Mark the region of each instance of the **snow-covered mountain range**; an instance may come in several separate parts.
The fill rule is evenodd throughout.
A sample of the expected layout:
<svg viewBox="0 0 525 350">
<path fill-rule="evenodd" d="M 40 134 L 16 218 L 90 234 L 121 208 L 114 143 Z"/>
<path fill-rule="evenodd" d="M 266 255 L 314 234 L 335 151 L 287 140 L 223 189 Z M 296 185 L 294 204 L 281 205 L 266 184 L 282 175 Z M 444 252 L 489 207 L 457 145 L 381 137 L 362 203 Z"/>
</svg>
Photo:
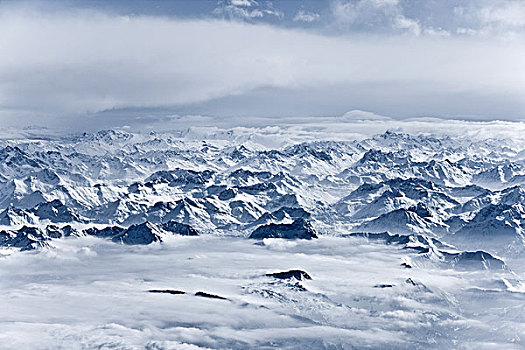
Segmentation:
<svg viewBox="0 0 525 350">
<path fill-rule="evenodd" d="M 4 228 L 1 241 L 3 246 L 27 249 L 51 242 L 59 236 L 78 235 L 94 234 L 91 228 L 120 230 L 140 226 L 149 231 L 164 230 L 170 222 L 187 225 L 189 230 L 204 233 L 249 236 L 257 229 L 270 224 L 288 225 L 298 220 L 317 229 L 321 235 L 337 235 L 352 232 L 390 232 L 396 234 L 422 234 L 454 242 L 465 249 L 483 248 L 497 254 L 522 251 L 525 247 L 525 188 L 525 156 L 509 141 L 492 139 L 475 142 L 459 137 L 445 138 L 389 132 L 359 141 L 319 141 L 298 143 L 275 149 L 237 140 L 233 131 L 219 139 L 189 140 L 181 135 L 169 133 L 134 134 L 118 130 L 107 130 L 94 133 L 51 139 L 3 140 L 0 144 L 0 223 Z M 38 228 L 38 234 L 27 235 L 32 228 Z"/>
<path fill-rule="evenodd" d="M 20 250 L 38 252 L 64 249 L 64 244 L 80 245 L 95 240 L 123 250 L 170 241 L 179 236 L 203 237 L 203 246 L 192 246 L 189 251 L 216 249 L 231 252 L 218 240 L 229 241 L 247 251 L 261 247 L 271 250 L 277 261 L 288 261 L 279 252 L 290 250 L 325 257 L 318 264 L 348 256 L 335 242 L 353 242 L 352 254 L 367 256 L 371 277 L 378 261 L 400 259 L 393 273 L 401 275 L 406 271 L 450 271 L 477 279 L 477 285 L 447 285 L 438 292 L 414 277 L 403 277 L 403 291 L 410 286 L 421 303 L 437 303 L 452 313 L 445 316 L 434 309 L 435 319 L 448 320 L 438 324 L 445 337 L 437 341 L 433 335 L 421 341 L 423 347 L 434 343 L 444 347 L 457 345 L 446 322 L 475 315 L 477 306 L 468 311 L 455 309 L 470 288 L 512 295 L 504 298 L 513 308 L 522 303 L 525 291 L 522 256 L 525 252 L 525 152 L 521 144 L 505 138 L 483 138 L 476 140 L 466 137 L 388 131 L 371 137 L 335 141 L 324 138 L 310 141 L 275 142 L 241 129 L 188 131 L 133 133 L 121 130 L 111 130 L 67 136 L 0 139 L 0 244 L 4 256 L 18 255 Z M 356 318 L 356 308 L 373 312 L 372 300 L 362 297 L 340 304 L 325 297 L 336 291 L 310 292 L 300 280 L 311 271 L 297 271 L 287 276 L 293 281 L 243 285 L 240 296 L 280 298 L 282 313 L 339 329 L 333 313 L 321 316 L 323 307 Z M 248 343 L 236 343 L 233 336 L 218 342 L 187 342 L 199 346 L 241 348 Z M 315 308 L 317 313 L 297 314 L 289 310 L 290 303 Z M 384 348 L 370 339 L 335 343 Z M 500 341 L 524 345 L 523 338 L 516 339 L 506 333 Z M 183 295 L 185 291 L 151 288 L 157 293 Z M 387 259 L 369 254 L 371 249 L 391 252 Z M 377 282 L 372 288 L 394 288 L 396 283 Z M 388 312 L 387 301 L 378 301 L 381 313 Z M 322 269 L 314 278 L 327 278 L 331 274 Z M 329 347 L 330 343 L 321 342 L 312 348 Z M 318 245 L 295 246 L 304 240 Z M 377 320 L 367 318 L 364 322 L 373 327 Z M 420 322 L 438 322 L 429 317 Z M 405 343 L 396 344 L 393 348 L 404 348 Z M 477 329 L 471 336 L 480 336 Z M 196 296 L 210 295 L 198 292 Z"/>
</svg>

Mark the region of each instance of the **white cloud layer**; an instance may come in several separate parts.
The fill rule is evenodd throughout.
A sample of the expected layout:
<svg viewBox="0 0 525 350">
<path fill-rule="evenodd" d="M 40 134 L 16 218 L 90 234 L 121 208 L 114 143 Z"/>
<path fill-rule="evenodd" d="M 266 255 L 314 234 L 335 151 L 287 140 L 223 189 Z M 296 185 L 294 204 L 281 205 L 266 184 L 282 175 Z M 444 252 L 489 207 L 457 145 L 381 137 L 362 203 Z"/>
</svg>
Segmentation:
<svg viewBox="0 0 525 350">
<path fill-rule="evenodd" d="M 518 106 L 511 111 L 517 119 L 525 96 L 525 45 L 517 40 L 503 42 L 487 39 L 357 35 L 327 36 L 297 30 L 219 20 L 187 20 L 140 16 L 136 17 L 114 16 L 97 13 L 61 13 L 50 15 L 24 12 L 2 11 L 0 19 L 0 117 L 4 120 L 21 115 L 80 115 L 118 108 L 165 107 L 205 103 L 223 98 L 248 95 L 257 100 L 257 91 L 275 91 L 302 92 L 294 103 L 307 105 L 312 101 L 329 106 L 332 96 L 349 103 L 346 108 L 375 109 L 369 105 L 359 106 L 359 92 L 368 91 L 377 99 L 378 112 L 387 113 L 380 107 L 403 106 L 400 111 L 410 115 L 410 104 L 427 103 L 468 111 L 475 99 L 499 106 L 502 102 Z M 400 27 L 418 31 L 417 24 L 398 16 Z M 376 7 L 392 6 L 396 2 L 376 0 Z M 279 99 L 269 99 L 268 105 L 279 106 Z M 465 103 L 460 96 L 472 96 Z M 265 107 L 258 107 L 263 114 Z"/>
<path fill-rule="evenodd" d="M 146 246 L 122 246 L 91 237 L 56 241 L 56 248 L 30 253 L 14 254 L 0 259 L 0 292 L 0 339 L 3 349 L 104 349 L 175 349 L 284 348 L 319 349 L 334 348 L 405 349 L 417 344 L 440 349 L 452 348 L 509 349 L 524 344 L 518 335 L 523 329 L 522 294 L 500 291 L 502 272 L 444 270 L 434 267 L 406 269 L 399 264 L 409 253 L 402 249 L 357 239 L 323 237 L 315 242 L 280 242 L 270 239 L 262 246 L 241 238 L 204 236 L 198 237 L 170 237 L 165 243 Z M 304 269 L 314 279 L 300 283 L 307 289 L 291 288 L 290 284 L 272 281 L 263 275 L 269 272 L 284 271 L 291 268 Z M 229 301 L 195 297 L 194 293 L 200 290 L 227 297 Z M 181 289 L 186 295 L 147 293 L 152 289 Z M 423 285 L 418 287 L 405 283 L 408 277 Z M 379 284 L 392 284 L 392 288 L 374 288 Z M 516 259 L 517 266 L 524 261 Z"/>
<path fill-rule="evenodd" d="M 398 0 L 354 0 L 348 1 L 338 0 L 334 0 L 331 5 L 331 10 L 337 24 L 343 27 L 347 26 L 369 30 L 373 29 L 394 30 L 406 33 L 417 35 L 421 33 L 420 25 L 416 19 L 412 19 L 405 16 L 403 9 Z"/>
<path fill-rule="evenodd" d="M 271 2 L 265 2 L 261 4 L 254 0 L 228 0 L 224 1 L 219 1 L 219 6 L 213 11 L 215 15 L 217 15 L 233 19 L 242 19 L 250 21 L 252 20 L 269 16 L 282 17 L 283 13 L 274 9 Z"/>
<path fill-rule="evenodd" d="M 320 15 L 318 13 L 309 11 L 299 10 L 296 14 L 293 19 L 293 21 L 306 22 L 308 22 L 306 23 L 318 21 L 320 19 Z"/>
<path fill-rule="evenodd" d="M 507 27 L 525 27 L 525 3 L 522 1 L 505 1 L 498 4 L 494 4 L 484 7 L 479 10 L 479 16 L 483 23 L 494 24 Z"/>
</svg>

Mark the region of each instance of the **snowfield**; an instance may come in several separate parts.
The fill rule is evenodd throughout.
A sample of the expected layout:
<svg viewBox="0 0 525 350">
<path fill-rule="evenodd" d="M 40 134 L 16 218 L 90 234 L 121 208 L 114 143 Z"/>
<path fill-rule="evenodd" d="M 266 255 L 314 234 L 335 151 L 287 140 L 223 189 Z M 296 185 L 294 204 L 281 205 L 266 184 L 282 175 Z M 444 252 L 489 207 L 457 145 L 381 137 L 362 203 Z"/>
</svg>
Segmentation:
<svg viewBox="0 0 525 350">
<path fill-rule="evenodd" d="M 314 126 L 304 122 L 276 127 L 213 128 L 197 127 L 165 132 L 135 132 L 111 130 L 67 136 L 39 135 L 19 131 L 16 138 L 0 138 L 0 343 L 4 349 L 235 349 L 258 348 L 309 349 L 520 349 L 525 347 L 525 136 L 523 123 L 489 122 L 350 120 L 343 118 Z"/>
</svg>

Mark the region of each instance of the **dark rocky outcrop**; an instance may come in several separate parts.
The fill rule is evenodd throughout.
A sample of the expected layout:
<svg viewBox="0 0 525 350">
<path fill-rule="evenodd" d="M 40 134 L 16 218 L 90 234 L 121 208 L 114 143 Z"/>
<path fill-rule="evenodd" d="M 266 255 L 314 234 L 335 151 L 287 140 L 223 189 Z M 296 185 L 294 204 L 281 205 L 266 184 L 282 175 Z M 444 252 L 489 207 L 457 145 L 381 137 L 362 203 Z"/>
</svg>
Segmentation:
<svg viewBox="0 0 525 350">
<path fill-rule="evenodd" d="M 54 225 L 49 225 L 42 228 L 41 227 L 25 226 L 19 229 L 12 229 L 0 231 L 0 246 L 11 248 L 18 248 L 22 251 L 31 250 L 41 247 L 50 247 L 50 240 L 73 236 L 78 236 L 82 234 L 78 231 L 69 225 L 61 227 Z"/>
<path fill-rule="evenodd" d="M 199 291 L 195 293 L 195 297 L 196 296 L 208 298 L 216 299 L 227 300 L 227 298 L 220 296 L 212 294 L 210 294 L 205 292 Z"/>
<path fill-rule="evenodd" d="M 84 233 L 90 235 L 102 238 L 110 238 L 112 241 L 120 243 L 133 245 L 140 244 L 149 244 L 155 242 L 162 242 L 167 234 L 174 234 L 186 236 L 197 236 L 200 234 L 192 226 L 171 220 L 165 223 L 157 225 L 150 222 L 146 222 L 132 225 L 127 228 L 119 226 L 108 226 L 101 229 L 93 227 L 85 230 Z"/>
<path fill-rule="evenodd" d="M 150 293 L 160 293 L 176 295 L 186 294 L 184 291 L 176 290 L 167 289 L 163 290 L 159 290 L 153 289 L 154 290 L 149 290 Z"/>
<path fill-rule="evenodd" d="M 256 229 L 252 233 L 249 238 L 256 239 L 272 238 L 295 239 L 307 239 L 318 238 L 317 234 L 310 222 L 302 218 L 296 220 L 290 224 L 270 224 L 261 226 Z"/>
<path fill-rule="evenodd" d="M 103 238 L 110 238 L 116 236 L 120 234 L 126 230 L 124 227 L 116 226 L 108 226 L 106 227 L 101 229 L 94 227 L 89 228 L 84 231 L 87 235 Z"/>
<path fill-rule="evenodd" d="M 13 248 L 18 248 L 22 251 L 30 250 L 35 249 L 39 247 L 44 247 L 49 245 L 48 241 L 51 239 L 47 233 L 39 228 L 35 227 L 24 226 L 18 230 L 9 230 L 0 232 L 0 246 L 8 247 Z"/>
<path fill-rule="evenodd" d="M 161 230 L 156 226 L 148 222 L 144 223 L 130 226 L 129 228 L 116 236 L 112 237 L 112 241 L 130 245 L 135 245 L 139 244 L 143 245 L 148 244 L 155 242 L 162 242 L 163 238 L 163 234 Z"/>
<path fill-rule="evenodd" d="M 310 275 L 304 271 L 300 270 L 289 270 L 289 271 L 270 273 L 266 274 L 266 276 L 281 279 L 289 279 L 294 278 L 298 280 L 310 280 L 312 279 Z"/>
<path fill-rule="evenodd" d="M 162 229 L 171 233 L 186 236 L 198 236 L 199 232 L 191 226 L 186 224 L 177 222 L 173 220 L 171 220 L 161 225 Z"/>
<path fill-rule="evenodd" d="M 75 211 L 64 204 L 64 203 L 57 199 L 50 202 L 42 203 L 37 206 L 32 210 L 34 214 L 38 217 L 43 220 L 47 219 L 54 223 L 69 222 L 86 222 L 86 220 L 78 215 Z"/>
<path fill-rule="evenodd" d="M 481 269 L 492 270 L 500 270 L 505 268 L 506 266 L 503 260 L 499 259 L 488 253 L 483 251 L 475 251 L 473 252 L 467 251 L 456 253 L 451 253 L 443 252 L 444 258 L 445 256 L 445 261 L 450 263 L 454 268 L 462 270 L 466 270 L 473 269 L 477 270 Z"/>
</svg>

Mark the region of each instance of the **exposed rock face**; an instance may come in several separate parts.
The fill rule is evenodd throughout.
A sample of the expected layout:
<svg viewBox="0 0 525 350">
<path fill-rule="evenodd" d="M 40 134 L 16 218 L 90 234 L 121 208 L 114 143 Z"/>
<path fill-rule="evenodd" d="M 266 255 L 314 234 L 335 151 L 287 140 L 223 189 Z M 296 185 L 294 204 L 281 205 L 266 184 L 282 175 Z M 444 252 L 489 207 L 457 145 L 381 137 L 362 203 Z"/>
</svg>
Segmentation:
<svg viewBox="0 0 525 350">
<path fill-rule="evenodd" d="M 233 199 L 236 195 L 236 191 L 233 189 L 229 188 L 224 190 L 220 193 L 219 194 L 218 198 L 221 200 L 228 200 Z"/>
<path fill-rule="evenodd" d="M 308 239 L 318 238 L 317 234 L 315 230 L 312 226 L 310 222 L 306 220 L 301 218 L 296 220 L 290 224 L 271 224 L 262 226 L 253 231 L 249 238 L 256 239 L 272 238 L 295 239 Z"/>
<path fill-rule="evenodd" d="M 156 183 L 167 183 L 171 186 L 200 185 L 205 184 L 213 175 L 213 171 L 206 170 L 201 172 L 192 170 L 182 169 L 177 169 L 170 171 L 160 171 L 156 172 L 146 179 L 146 181 Z"/>
<path fill-rule="evenodd" d="M 272 277 L 280 279 L 289 279 L 293 278 L 299 280 L 310 280 L 312 279 L 310 275 L 304 271 L 300 270 L 290 270 L 288 271 L 283 272 L 269 273 L 265 275 L 271 277 Z"/>
<path fill-rule="evenodd" d="M 0 244 L 5 247 L 20 248 L 22 251 L 35 249 L 39 247 L 45 247 L 49 245 L 48 242 L 52 238 L 47 235 L 47 233 L 35 227 L 24 226 L 20 229 L 15 231 L 4 231 L 0 232 Z"/>
<path fill-rule="evenodd" d="M 34 214 L 41 219 L 47 219 L 53 222 L 57 223 L 80 222 L 85 221 L 76 213 L 74 211 L 59 200 L 54 200 L 46 203 L 39 204 L 34 210 Z"/>
<path fill-rule="evenodd" d="M 69 237 L 92 236 L 101 238 L 110 239 L 114 242 L 133 245 L 138 244 L 149 244 L 155 242 L 162 242 L 169 235 L 196 236 L 200 233 L 191 226 L 173 221 L 170 221 L 163 224 L 153 224 L 148 222 L 132 225 L 127 228 L 120 226 L 107 226 L 103 228 L 92 227 L 84 230 L 80 230 L 68 225 L 59 226 L 55 224 L 51 224 L 44 227 L 28 226 L 24 226 L 19 229 L 12 229 L 0 231 L 0 246 L 30 250 L 39 247 L 50 246 L 51 240 Z"/>
<path fill-rule="evenodd" d="M 189 225 L 181 223 L 172 220 L 168 222 L 161 225 L 162 229 L 171 233 L 180 235 L 185 236 L 198 236 L 199 232 L 195 229 Z"/>
<path fill-rule="evenodd" d="M 45 227 L 24 226 L 18 229 L 13 229 L 0 231 L 0 246 L 14 248 L 18 248 L 22 251 L 31 250 L 41 247 L 49 247 L 52 240 L 62 238 L 74 236 L 80 236 L 83 234 L 69 225 L 66 225 L 62 227 L 55 225 L 48 225 Z"/>
<path fill-rule="evenodd" d="M 185 292 L 184 291 L 176 290 L 167 289 L 163 290 L 159 290 L 153 289 L 154 290 L 149 290 L 150 293 L 156 293 L 167 294 L 178 295 L 185 294 Z"/>
<path fill-rule="evenodd" d="M 497 258 L 486 252 L 482 251 L 476 251 L 474 252 L 446 253 L 444 253 L 446 261 L 451 263 L 453 267 L 457 269 L 476 270 L 482 269 L 491 270 L 501 270 L 505 268 L 505 263 L 501 259 Z"/>
<path fill-rule="evenodd" d="M 88 229 L 84 232 L 88 235 L 94 236 L 102 238 L 111 238 L 120 234 L 124 232 L 126 229 L 122 227 L 118 226 L 110 226 L 100 229 L 94 227 Z"/>
<path fill-rule="evenodd" d="M 397 244 L 401 245 L 406 249 L 412 249 L 419 252 L 418 258 L 424 259 L 446 264 L 454 268 L 466 270 L 471 269 L 505 269 L 506 266 L 504 261 L 484 251 L 457 251 L 453 246 L 443 243 L 436 238 L 415 234 L 407 235 L 391 234 L 387 232 L 381 233 L 352 233 L 345 236 L 350 237 L 362 237 L 371 240 L 376 240 L 381 241 L 388 245 L 391 244 Z M 404 261 L 401 265 L 407 268 L 413 267 Z"/>
<path fill-rule="evenodd" d="M 204 292 L 200 291 L 199 291 L 195 293 L 195 297 L 196 296 L 213 299 L 227 300 L 227 298 L 220 296 Z"/>
<path fill-rule="evenodd" d="M 0 225 L 12 226 L 17 225 L 26 225 L 24 224 L 32 225 L 36 224 L 38 219 L 31 213 L 23 209 L 17 208 L 9 207 L 0 212 Z"/>
<path fill-rule="evenodd" d="M 383 241 L 386 245 L 395 244 L 404 245 L 405 248 L 409 249 L 413 249 L 417 250 L 421 252 L 428 252 L 430 246 L 440 248 L 447 248 L 447 246 L 442 243 L 438 240 L 434 238 L 428 237 L 423 235 L 411 234 L 407 235 L 397 234 L 392 234 L 387 232 L 375 233 L 365 233 L 360 232 L 356 233 L 352 233 L 345 236 L 350 237 L 361 237 L 366 238 L 370 240 L 378 240 Z"/>
<path fill-rule="evenodd" d="M 130 245 L 145 244 L 149 244 L 155 242 L 162 242 L 165 233 L 158 228 L 154 225 L 148 222 L 145 223 L 131 226 L 126 230 L 112 237 L 112 241 L 126 244 Z"/>
</svg>

